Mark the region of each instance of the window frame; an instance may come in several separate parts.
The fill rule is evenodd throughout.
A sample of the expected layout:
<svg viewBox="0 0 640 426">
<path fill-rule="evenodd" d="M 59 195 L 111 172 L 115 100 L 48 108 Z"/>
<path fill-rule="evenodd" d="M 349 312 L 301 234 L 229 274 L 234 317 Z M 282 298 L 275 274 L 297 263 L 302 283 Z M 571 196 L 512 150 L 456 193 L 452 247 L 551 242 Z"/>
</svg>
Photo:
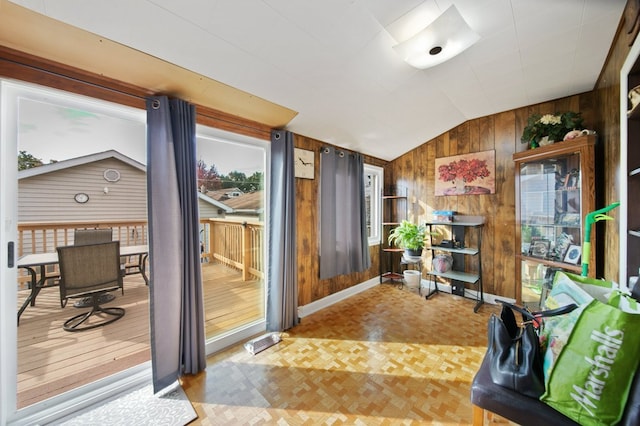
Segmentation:
<svg viewBox="0 0 640 426">
<path fill-rule="evenodd" d="M 370 207 L 367 211 L 367 217 L 370 230 L 368 237 L 368 245 L 371 246 L 381 244 L 381 230 L 382 226 L 381 219 L 381 204 L 382 184 L 384 181 L 384 168 L 365 163 L 363 173 L 364 173 L 365 189 L 365 201 L 367 197 L 367 191 L 370 191 Z M 371 188 L 367 189 L 368 178 L 369 176 L 373 177 L 371 184 Z"/>
</svg>

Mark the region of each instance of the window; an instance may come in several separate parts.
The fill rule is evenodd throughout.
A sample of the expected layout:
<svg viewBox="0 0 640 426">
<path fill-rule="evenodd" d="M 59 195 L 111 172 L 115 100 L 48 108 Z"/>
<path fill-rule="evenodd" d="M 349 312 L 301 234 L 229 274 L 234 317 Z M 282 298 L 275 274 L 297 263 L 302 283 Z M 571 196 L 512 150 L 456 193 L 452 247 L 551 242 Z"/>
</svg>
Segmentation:
<svg viewBox="0 0 640 426">
<path fill-rule="evenodd" d="M 381 187 L 383 180 L 383 169 L 379 167 L 367 164 L 364 164 L 365 182 L 365 200 L 367 216 L 367 228 L 369 245 L 373 245 L 380 244 L 381 238 L 380 234 L 381 226 Z"/>
</svg>

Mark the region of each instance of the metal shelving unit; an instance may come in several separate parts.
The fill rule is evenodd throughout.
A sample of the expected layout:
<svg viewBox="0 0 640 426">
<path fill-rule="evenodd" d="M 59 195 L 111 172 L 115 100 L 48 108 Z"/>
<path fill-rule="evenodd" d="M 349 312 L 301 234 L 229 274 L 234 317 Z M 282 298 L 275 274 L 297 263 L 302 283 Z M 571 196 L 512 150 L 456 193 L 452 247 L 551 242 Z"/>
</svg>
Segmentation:
<svg viewBox="0 0 640 426">
<path fill-rule="evenodd" d="M 389 245 L 388 240 L 389 232 L 403 220 L 407 218 L 408 214 L 407 193 L 406 188 L 391 187 L 382 194 L 382 223 L 380 251 L 380 283 L 387 282 L 402 282 L 403 275 L 400 269 L 403 249 Z"/>
<path fill-rule="evenodd" d="M 432 295 L 439 292 L 437 277 L 449 280 L 453 293 L 465 297 L 469 297 L 466 291 L 466 284 L 475 286 L 477 290 L 475 300 L 474 312 L 477 312 L 479 308 L 484 302 L 483 292 L 481 251 L 482 231 L 485 219 L 481 216 L 475 216 L 453 215 L 453 222 L 426 222 L 430 239 L 430 245 L 424 249 L 431 251 L 432 260 L 438 252 L 449 253 L 453 258 L 452 270 L 444 272 L 435 271 L 432 266 L 427 273 L 434 283 L 434 289 L 428 292 L 425 298 L 429 299 Z M 452 247 L 434 244 L 433 234 L 435 227 L 449 227 L 452 238 L 459 246 Z M 477 247 L 467 247 L 464 242 L 469 240 L 468 229 L 476 230 Z M 469 271 L 465 261 L 468 256 L 477 257 L 477 271 Z"/>
</svg>

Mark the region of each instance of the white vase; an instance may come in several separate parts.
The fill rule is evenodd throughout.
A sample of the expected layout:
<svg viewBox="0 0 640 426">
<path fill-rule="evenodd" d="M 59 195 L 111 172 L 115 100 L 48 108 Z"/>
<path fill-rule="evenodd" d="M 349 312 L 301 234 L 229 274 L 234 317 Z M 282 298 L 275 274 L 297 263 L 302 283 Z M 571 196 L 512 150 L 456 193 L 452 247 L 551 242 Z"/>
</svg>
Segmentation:
<svg viewBox="0 0 640 426">
<path fill-rule="evenodd" d="M 544 137 L 540 139 L 539 144 L 540 146 L 544 146 L 549 145 L 554 143 L 554 140 L 550 139 L 549 136 L 544 136 Z"/>
</svg>

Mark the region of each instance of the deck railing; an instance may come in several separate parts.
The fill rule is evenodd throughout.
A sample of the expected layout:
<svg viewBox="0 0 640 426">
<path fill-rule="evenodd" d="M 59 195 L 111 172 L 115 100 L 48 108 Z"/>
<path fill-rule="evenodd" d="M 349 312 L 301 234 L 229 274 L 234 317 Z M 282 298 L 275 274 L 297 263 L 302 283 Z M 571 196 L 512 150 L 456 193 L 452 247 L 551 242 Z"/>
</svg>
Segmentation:
<svg viewBox="0 0 640 426">
<path fill-rule="evenodd" d="M 202 259 L 206 261 L 216 261 L 241 271 L 243 275 L 243 280 L 248 280 L 252 277 L 264 278 L 264 269 L 263 265 L 264 253 L 263 249 L 264 241 L 264 226 L 261 222 L 232 221 L 228 219 L 213 219 L 200 219 L 201 227 Z"/>
<path fill-rule="evenodd" d="M 201 258 L 205 261 L 219 262 L 243 272 L 243 280 L 248 280 L 252 277 L 264 278 L 263 260 L 264 226 L 259 222 L 234 221 L 227 219 L 200 219 L 201 228 L 200 235 L 202 247 Z M 121 244 L 127 246 L 144 244 L 148 243 L 148 227 L 146 221 L 93 221 L 89 222 L 77 221 L 79 222 L 37 223 L 19 223 L 18 228 L 17 257 L 33 253 L 43 253 L 55 251 L 57 247 L 73 244 L 74 230 L 88 228 L 113 228 L 113 240 L 119 240 Z M 20 272 L 18 279 L 20 284 L 28 281 L 29 277 L 25 270 Z M 56 275 L 56 270 L 51 270 L 52 277 Z"/>
</svg>

